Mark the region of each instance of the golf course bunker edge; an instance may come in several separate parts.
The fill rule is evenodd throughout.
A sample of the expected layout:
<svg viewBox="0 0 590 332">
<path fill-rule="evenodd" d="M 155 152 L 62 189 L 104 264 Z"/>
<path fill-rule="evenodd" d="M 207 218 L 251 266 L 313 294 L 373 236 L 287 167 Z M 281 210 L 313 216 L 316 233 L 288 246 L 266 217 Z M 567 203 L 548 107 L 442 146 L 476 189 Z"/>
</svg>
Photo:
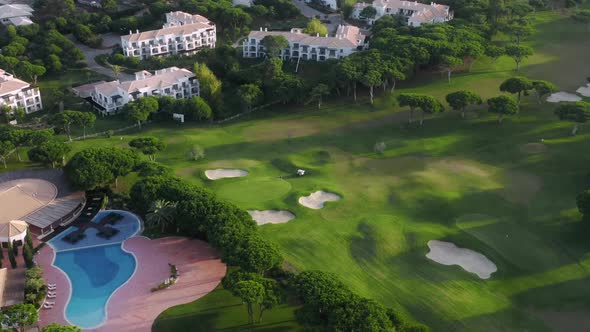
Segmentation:
<svg viewBox="0 0 590 332">
<path fill-rule="evenodd" d="M 458 265 L 467 271 L 478 275 L 482 279 L 489 279 L 492 273 L 496 272 L 497 268 L 495 264 L 485 256 L 471 249 L 461 248 L 450 242 L 435 240 L 428 241 L 428 246 L 430 250 L 426 255 L 426 257 L 438 263 L 445 265 Z"/>
<path fill-rule="evenodd" d="M 255 220 L 258 225 L 271 224 L 277 224 L 284 223 L 288 222 L 296 217 L 292 212 L 285 210 L 246 210 L 252 216 L 253 220 Z"/>
<path fill-rule="evenodd" d="M 322 209 L 326 202 L 331 202 L 340 200 L 342 197 L 337 194 L 320 190 L 312 193 L 307 196 L 303 196 L 298 199 L 299 203 L 304 206 L 313 209 Z"/>
<path fill-rule="evenodd" d="M 249 174 L 249 172 L 244 170 L 236 169 L 215 169 L 211 170 L 207 170 L 205 171 L 205 175 L 208 179 L 212 180 L 216 180 L 226 178 L 230 178 L 243 177 Z"/>
</svg>

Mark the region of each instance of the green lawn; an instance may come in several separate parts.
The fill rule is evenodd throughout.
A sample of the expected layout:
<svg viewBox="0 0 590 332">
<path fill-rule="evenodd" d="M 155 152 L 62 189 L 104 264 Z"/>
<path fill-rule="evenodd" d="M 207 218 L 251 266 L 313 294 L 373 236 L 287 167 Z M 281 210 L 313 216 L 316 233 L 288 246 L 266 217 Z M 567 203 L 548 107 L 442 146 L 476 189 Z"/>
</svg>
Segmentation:
<svg viewBox="0 0 590 332">
<path fill-rule="evenodd" d="M 169 147 L 157 156 L 159 161 L 174 168 L 179 176 L 207 187 L 245 209 L 288 209 L 298 217 L 286 224 L 261 226 L 262 234 L 280 244 L 288 263 L 296 269 L 318 269 L 335 272 L 355 291 L 389 306 L 401 306 L 417 319 L 441 331 L 581 331 L 589 324 L 590 294 L 590 243 L 585 236 L 590 228 L 581 222 L 575 208 L 575 195 L 589 185 L 590 127 L 582 127 L 577 137 L 568 136 L 571 124 L 557 121 L 553 113 L 554 105 L 538 104 L 532 95 L 524 99 L 521 114 L 505 120 L 501 126 L 482 108 L 466 120 L 452 112 L 426 121 L 423 128 L 406 128 L 404 111 L 393 106 L 392 96 L 380 96 L 373 107 L 346 99 L 328 102 L 320 112 L 312 104 L 305 108 L 281 108 L 274 114 L 258 114 L 224 126 L 170 125 L 150 126 L 139 133 L 73 143 L 74 152 L 89 146 L 124 146 L 131 138 L 147 134 L 163 138 Z M 563 90 L 572 92 L 590 76 L 586 54 L 590 54 L 590 41 L 586 25 L 577 25 L 554 13 L 536 14 L 538 33 L 530 43 L 538 50 L 524 65 L 521 75 L 553 81 Z M 224 290 L 217 290 L 198 301 L 164 311 L 154 326 L 155 331 L 244 329 L 245 309 Z M 488 97 L 499 94 L 498 84 L 514 74 L 512 60 L 505 58 L 492 65 L 487 59 L 478 60 L 472 73 L 455 74 L 450 85 L 439 75 L 425 75 L 402 85 L 396 93 L 407 91 L 433 94 L 442 100 L 448 92 L 468 88 Z M 455 266 L 443 266 L 426 259 L 427 241 L 439 238 L 482 253 L 495 263 L 499 270 L 486 281 Z M 293 320 L 293 306 L 268 312 L 264 324 L 257 329 L 271 331 L 298 329 Z M 342 201 L 329 203 L 323 210 L 310 210 L 298 204 L 298 197 L 322 189 L 343 195 Z M 244 178 L 207 181 L 202 172 L 214 168 L 241 168 L 251 172 Z M 195 144 L 205 148 L 205 160 L 191 161 L 187 154 Z M 382 156 L 372 151 L 376 141 L 388 145 Z M 308 171 L 305 177 L 291 177 L 299 167 Z"/>
<path fill-rule="evenodd" d="M 185 305 L 177 306 L 165 311 L 153 325 L 153 330 L 174 332 L 179 331 L 201 331 L 205 332 L 222 330 L 227 331 L 266 331 L 287 332 L 300 330 L 293 317 L 296 306 L 282 305 L 270 311 L 263 313 L 262 322 L 253 327 L 247 325 L 248 318 L 246 307 L 238 298 L 234 297 L 226 290 L 220 286 L 201 299 Z M 259 310 L 255 309 L 256 318 Z"/>
</svg>

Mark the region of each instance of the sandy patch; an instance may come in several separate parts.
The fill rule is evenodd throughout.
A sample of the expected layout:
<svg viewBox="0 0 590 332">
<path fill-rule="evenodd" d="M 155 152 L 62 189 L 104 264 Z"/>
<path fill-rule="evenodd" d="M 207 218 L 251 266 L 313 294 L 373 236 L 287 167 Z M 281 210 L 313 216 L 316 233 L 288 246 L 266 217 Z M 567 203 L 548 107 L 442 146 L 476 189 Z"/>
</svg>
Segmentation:
<svg viewBox="0 0 590 332">
<path fill-rule="evenodd" d="M 435 240 L 428 241 L 428 246 L 430 250 L 426 255 L 426 257 L 438 263 L 445 265 L 458 265 L 467 271 L 478 275 L 482 279 L 489 279 L 492 273 L 497 271 L 496 265 L 485 256 L 470 249 L 460 248 L 453 243 Z"/>
<path fill-rule="evenodd" d="M 522 152 L 526 154 L 537 154 L 545 152 L 547 150 L 547 146 L 545 144 L 539 143 L 528 143 L 520 146 L 521 153 Z"/>
<path fill-rule="evenodd" d="M 269 224 L 267 223 L 274 224 L 285 223 L 295 218 L 295 215 L 289 211 L 283 210 L 248 210 L 248 212 L 257 223 L 259 225 Z"/>
<path fill-rule="evenodd" d="M 581 95 L 586 97 L 590 97 L 590 84 L 589 82 L 586 86 L 582 86 L 576 90 L 577 93 Z"/>
<path fill-rule="evenodd" d="M 217 169 L 213 170 L 207 170 L 205 171 L 205 175 L 208 179 L 213 180 L 221 179 L 226 178 L 230 178 L 243 177 L 250 173 L 249 172 L 244 170 L 236 169 Z"/>
<path fill-rule="evenodd" d="M 502 189 L 501 194 L 504 198 L 511 202 L 524 204 L 529 202 L 542 188 L 542 180 L 536 176 L 525 172 L 517 171 L 507 171 L 503 180 L 506 186 Z"/>
<path fill-rule="evenodd" d="M 194 167 L 187 167 L 189 168 L 185 168 L 179 169 L 175 171 L 176 175 L 180 176 L 181 177 L 189 177 L 194 176 L 197 171 L 198 170 Z"/>
<path fill-rule="evenodd" d="M 322 191 L 317 191 L 312 193 L 308 196 L 303 196 L 299 198 L 299 203 L 304 206 L 313 209 L 322 209 L 325 202 L 337 201 L 341 199 L 341 196 L 333 193 Z"/>
<path fill-rule="evenodd" d="M 437 169 L 440 168 L 447 170 L 454 173 L 466 174 L 473 175 L 479 177 L 490 177 L 490 172 L 474 164 L 464 160 L 456 159 L 443 159 L 432 164 L 429 166 Z"/>
<path fill-rule="evenodd" d="M 565 102 L 573 102 L 580 101 L 582 98 L 575 94 L 566 92 L 558 92 L 551 94 L 547 99 L 547 101 L 552 103 Z"/>
</svg>

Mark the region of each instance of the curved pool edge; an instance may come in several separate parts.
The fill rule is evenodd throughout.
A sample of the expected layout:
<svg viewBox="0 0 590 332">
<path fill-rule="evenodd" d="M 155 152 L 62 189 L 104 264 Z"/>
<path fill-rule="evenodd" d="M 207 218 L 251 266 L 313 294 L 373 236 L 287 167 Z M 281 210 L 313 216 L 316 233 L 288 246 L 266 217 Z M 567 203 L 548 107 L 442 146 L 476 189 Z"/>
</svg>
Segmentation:
<svg viewBox="0 0 590 332">
<path fill-rule="evenodd" d="M 59 322 L 74 325 L 68 320 L 65 312 L 71 298 L 73 288 L 69 276 L 60 268 L 54 264 L 55 260 L 57 256 L 57 252 L 53 246 L 48 242 L 45 243 L 47 248 L 43 248 L 37 255 L 37 264 L 43 269 L 43 278 L 46 283 L 49 283 L 47 279 L 56 279 L 54 282 L 59 285 L 57 281 L 60 278 L 66 281 L 67 286 L 65 287 L 65 292 L 67 292 L 67 300 L 61 302 L 59 296 L 54 299 L 49 299 L 56 303 L 53 309 L 44 309 L 42 305 L 40 308 L 39 321 L 42 326 L 48 325 L 53 322 Z M 60 312 L 60 316 L 56 317 L 55 312 Z M 49 271 L 45 270 L 49 267 Z M 56 274 L 52 278 L 52 274 Z M 43 303 L 48 299 L 47 297 Z M 45 257 L 49 255 L 51 257 Z"/>
<path fill-rule="evenodd" d="M 52 245 L 51 240 L 45 243 L 51 247 L 52 257 L 51 266 L 60 272 L 67 281 L 68 285 L 68 297 L 62 309 L 62 317 L 68 324 L 80 327 L 83 330 L 91 330 L 100 328 L 108 322 L 108 308 L 110 300 L 117 292 L 122 287 L 131 281 L 137 272 L 139 261 L 134 253 L 125 249 L 124 244 L 126 241 L 140 234 L 143 230 L 143 221 L 139 216 L 131 212 L 122 210 L 102 210 L 98 212 L 106 212 L 106 211 L 119 213 L 132 216 L 137 220 L 138 226 L 137 230 L 126 239 L 118 243 L 120 248 L 124 252 L 129 254 L 133 257 L 135 264 L 133 272 L 129 278 L 112 292 L 107 299 L 104 306 L 104 311 L 105 315 L 103 320 L 100 324 L 90 327 L 83 327 L 75 324 L 68 319 L 66 312 L 66 310 L 70 302 L 73 292 L 73 288 L 71 280 L 65 271 L 64 272 L 61 268 L 54 264 L 57 256 L 58 250 Z M 90 247 L 68 249 L 71 250 L 76 250 L 89 248 L 97 246 L 90 246 Z M 111 244 L 99 245 L 98 246 L 107 246 L 116 245 L 117 243 L 109 243 Z"/>
<path fill-rule="evenodd" d="M 150 331 L 155 320 L 162 312 L 171 307 L 192 302 L 199 299 L 213 291 L 221 282 L 227 271 L 227 266 L 221 261 L 219 252 L 203 241 L 179 236 L 171 236 L 155 239 L 151 239 L 141 235 L 128 238 L 123 244 L 126 251 L 133 252 L 138 262 L 138 268 L 133 278 L 129 279 L 134 283 L 127 283 L 116 291 L 109 300 L 108 315 L 109 319 L 98 331 L 130 331 L 137 332 Z M 174 286 L 158 292 L 151 292 L 150 288 L 156 285 L 170 275 L 168 263 L 172 263 L 177 266 L 182 276 Z"/>
</svg>

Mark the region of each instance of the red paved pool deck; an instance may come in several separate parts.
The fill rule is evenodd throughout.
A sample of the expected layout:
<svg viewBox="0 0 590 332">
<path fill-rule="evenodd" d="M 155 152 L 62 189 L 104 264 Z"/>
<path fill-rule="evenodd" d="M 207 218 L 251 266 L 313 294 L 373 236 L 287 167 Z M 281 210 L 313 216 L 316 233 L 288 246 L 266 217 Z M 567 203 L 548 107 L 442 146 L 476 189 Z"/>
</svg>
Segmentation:
<svg viewBox="0 0 590 332">
<path fill-rule="evenodd" d="M 226 266 L 221 261 L 217 252 L 205 242 L 186 238 L 174 237 L 152 240 L 142 237 L 133 237 L 123 242 L 123 248 L 135 255 L 137 262 L 137 270 L 131 279 L 114 293 L 107 306 L 107 319 L 104 325 L 86 331 L 134 331 L 139 332 L 150 331 L 154 320 L 164 310 L 175 305 L 191 302 L 211 292 L 220 282 L 226 272 Z M 69 283 L 63 272 L 53 266 L 54 250 L 49 246 L 45 246 L 35 258 L 43 268 L 45 280 L 49 283 L 56 283 L 58 287 L 56 299 L 50 299 L 56 303 L 52 309 L 41 309 L 40 318 L 40 327 L 45 326 L 53 322 L 65 323 L 64 310 L 70 291 Z M 151 293 L 150 289 L 160 283 L 170 275 L 169 263 L 175 264 L 180 274 L 178 282 L 169 288 Z"/>
</svg>

